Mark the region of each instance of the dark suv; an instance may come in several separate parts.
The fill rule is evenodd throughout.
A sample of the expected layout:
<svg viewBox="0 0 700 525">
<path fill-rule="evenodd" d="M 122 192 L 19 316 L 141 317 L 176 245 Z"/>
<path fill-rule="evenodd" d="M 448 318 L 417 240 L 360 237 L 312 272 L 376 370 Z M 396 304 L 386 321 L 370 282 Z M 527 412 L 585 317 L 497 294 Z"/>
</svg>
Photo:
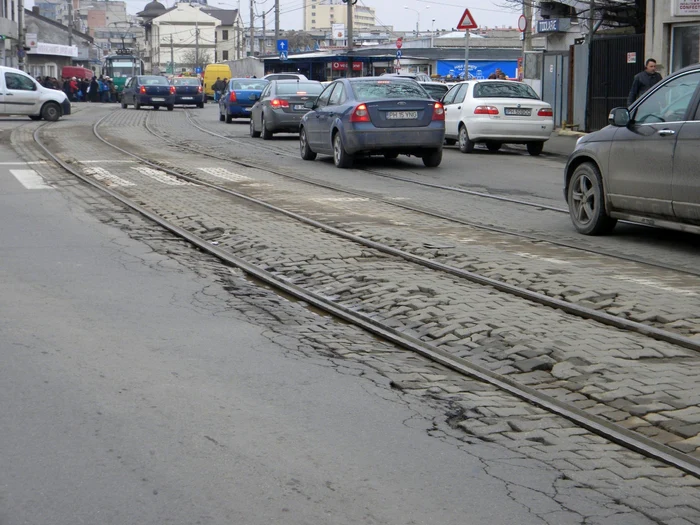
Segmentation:
<svg viewBox="0 0 700 525">
<path fill-rule="evenodd" d="M 609 126 L 581 138 L 568 160 L 565 172 L 565 194 L 574 226 L 581 233 L 591 235 L 609 233 L 619 218 L 645 224 L 700 233 L 700 99 L 700 63 L 679 71 L 660 82 L 629 108 L 614 108 L 609 115 Z"/>
</svg>

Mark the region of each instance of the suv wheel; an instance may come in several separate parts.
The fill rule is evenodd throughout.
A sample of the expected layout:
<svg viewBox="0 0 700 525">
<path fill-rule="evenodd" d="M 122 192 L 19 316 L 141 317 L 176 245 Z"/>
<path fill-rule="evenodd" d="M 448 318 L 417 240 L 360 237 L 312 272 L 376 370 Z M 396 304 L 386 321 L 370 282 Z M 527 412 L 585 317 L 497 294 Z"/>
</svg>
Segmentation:
<svg viewBox="0 0 700 525">
<path fill-rule="evenodd" d="M 568 189 L 568 204 L 573 224 L 580 233 L 587 235 L 598 235 L 608 233 L 613 229 L 616 224 L 617 220 L 609 217 L 605 209 L 605 198 L 601 174 L 598 168 L 590 162 L 586 162 L 577 167 L 573 174 Z"/>
</svg>

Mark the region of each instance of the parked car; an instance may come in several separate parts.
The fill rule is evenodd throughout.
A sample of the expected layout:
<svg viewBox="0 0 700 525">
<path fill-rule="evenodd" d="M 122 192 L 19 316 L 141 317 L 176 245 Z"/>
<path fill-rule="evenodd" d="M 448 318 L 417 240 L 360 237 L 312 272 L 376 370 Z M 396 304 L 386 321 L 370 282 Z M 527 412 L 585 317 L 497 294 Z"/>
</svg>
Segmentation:
<svg viewBox="0 0 700 525">
<path fill-rule="evenodd" d="M 432 78 L 425 73 L 384 73 L 380 76 L 388 76 L 397 77 L 415 80 L 419 82 L 432 82 Z"/>
<path fill-rule="evenodd" d="M 281 132 L 298 133 L 301 117 L 309 110 L 304 106 L 308 102 L 313 102 L 322 91 L 322 85 L 318 81 L 285 80 L 274 80 L 265 87 L 251 111 L 250 130 L 251 137 L 261 137 L 266 140 L 272 139 L 274 133 Z"/>
<path fill-rule="evenodd" d="M 8 67 L 0 66 L 0 115 L 26 115 L 33 120 L 40 120 L 55 121 L 71 113 L 71 104 L 64 92 L 43 87 L 34 79 L 19 69 Z"/>
<path fill-rule="evenodd" d="M 207 98 L 203 92 L 203 88 L 201 80 L 195 77 L 176 77 L 171 80 L 171 85 L 175 87 L 174 105 L 195 105 L 199 108 L 203 108 Z"/>
<path fill-rule="evenodd" d="M 151 106 L 157 110 L 163 105 L 170 111 L 174 110 L 175 94 L 175 86 L 170 85 L 167 78 L 163 76 L 143 75 L 139 75 L 128 79 L 123 90 L 121 100 L 121 108 L 125 109 L 132 104 L 137 111 L 143 106 Z"/>
<path fill-rule="evenodd" d="M 657 84 L 629 108 L 615 108 L 609 114 L 609 126 L 580 138 L 573 153 L 569 157 L 565 171 L 565 194 L 574 226 L 581 233 L 589 235 L 603 234 L 611 231 L 619 219 L 657 226 L 700 233 L 700 178 L 697 173 L 700 160 L 700 63 L 679 71 Z"/>
<path fill-rule="evenodd" d="M 306 106 L 310 111 L 301 119 L 300 140 L 301 157 L 305 160 L 314 160 L 318 153 L 333 155 L 335 165 L 340 168 L 352 167 L 356 155 L 383 155 L 391 160 L 401 154 L 421 157 L 425 166 L 436 167 L 441 163 L 445 128 L 445 114 L 442 103 L 432 100 L 426 91 L 415 81 L 396 77 L 363 77 L 348 79 L 340 79 L 327 86 L 316 101 L 307 101 Z"/>
<path fill-rule="evenodd" d="M 274 73 L 263 76 L 263 79 L 268 81 L 279 80 L 309 80 L 306 76 L 302 74 L 290 73 Z"/>
<path fill-rule="evenodd" d="M 261 92 L 269 84 L 268 80 L 249 78 L 230 79 L 219 101 L 219 120 L 231 123 L 234 118 L 250 118 L 252 106 L 260 99 Z"/>
<path fill-rule="evenodd" d="M 521 82 L 497 80 L 470 81 L 454 85 L 442 99 L 446 111 L 445 130 L 447 145 L 453 145 L 458 141 L 460 150 L 464 153 L 471 153 L 476 143 L 485 143 L 490 151 L 498 151 L 504 143 L 525 144 L 529 153 L 535 157 L 542 152 L 544 143 L 549 139 L 554 127 L 552 108 L 549 104 L 541 100 L 531 87 Z"/>
<path fill-rule="evenodd" d="M 443 83 L 430 81 L 432 82 L 418 82 L 428 93 L 431 97 L 435 100 L 441 101 L 442 99 L 449 89 L 447 85 Z"/>
</svg>

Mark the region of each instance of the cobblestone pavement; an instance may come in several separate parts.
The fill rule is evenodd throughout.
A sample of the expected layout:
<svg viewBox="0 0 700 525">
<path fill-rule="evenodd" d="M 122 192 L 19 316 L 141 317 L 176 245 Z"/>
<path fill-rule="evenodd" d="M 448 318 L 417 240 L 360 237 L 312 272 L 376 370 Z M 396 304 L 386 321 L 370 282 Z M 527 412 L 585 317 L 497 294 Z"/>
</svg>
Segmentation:
<svg viewBox="0 0 700 525">
<path fill-rule="evenodd" d="M 192 302 L 193 307 L 211 307 L 213 297 L 220 300 L 222 308 L 267 329 L 267 337 L 286 348 L 290 359 L 305 359 L 312 365 L 333 367 L 338 373 L 356 376 L 358 380 L 382 387 L 386 397 L 408 406 L 416 416 L 403 422 L 453 446 L 455 451 L 479 459 L 483 471 L 508 490 L 510 498 L 524 508 L 521 523 L 609 525 L 666 523 L 670 525 L 700 524 L 700 480 L 610 443 L 561 419 L 479 382 L 466 379 L 421 358 L 379 341 L 354 327 L 315 313 L 300 302 L 290 301 L 242 277 L 96 191 L 76 181 L 72 176 L 48 164 L 37 166 L 37 170 L 52 185 L 62 190 L 74 203 L 105 222 L 148 244 L 154 252 L 170 259 L 162 264 L 173 271 L 183 268 L 194 270 L 207 284 Z M 65 156 L 70 153 L 84 160 L 110 160 L 104 165 L 119 165 L 120 156 L 108 151 L 79 133 L 79 122 L 74 125 L 52 125 L 45 137 L 53 136 L 52 147 L 63 146 Z M 159 192 L 169 200 L 180 196 L 179 215 L 193 211 L 187 197 L 201 190 L 191 186 L 174 186 L 158 181 L 138 194 L 144 198 Z M 19 129 L 13 134 L 13 144 L 28 161 L 43 158 L 31 141 L 31 130 Z M 245 210 L 229 200 L 227 216 L 236 215 L 240 225 L 265 214 L 257 210 Z M 141 188 L 136 182 L 143 174 L 126 164 L 117 172 L 135 183 L 123 191 Z M 210 192 L 202 201 L 220 197 Z M 194 221 L 194 215 L 183 220 Z"/>
<path fill-rule="evenodd" d="M 135 185 L 118 189 L 178 225 L 283 278 L 364 313 L 402 331 L 563 400 L 690 454 L 700 456 L 700 391 L 699 354 L 641 336 L 606 327 L 476 285 L 390 257 L 292 220 L 241 202 L 213 190 L 190 185 L 172 186 L 148 175 L 146 171 L 127 162 L 118 152 L 89 138 L 89 134 L 74 127 L 70 133 L 59 125 L 49 128 L 44 135 L 68 159 L 87 160 L 86 174 L 96 154 L 111 173 Z M 107 133 L 126 146 L 127 137 L 149 147 L 137 133 L 146 113 L 120 112 Z M 187 154 L 175 151 L 172 162 L 180 166 Z M 213 166 L 209 160 L 202 160 L 201 167 Z"/>
<path fill-rule="evenodd" d="M 488 193 L 565 208 L 563 196 L 563 161 L 559 159 L 545 159 L 506 153 L 494 155 L 487 152 L 467 156 L 447 147 L 441 168 L 434 170 L 423 168 L 417 159 L 389 161 L 374 158 L 370 161 L 360 161 L 355 170 L 335 170 L 329 157 L 320 157 L 316 162 L 305 162 L 298 158 L 298 140 L 292 135 L 281 135 L 268 142 L 247 137 L 248 125 L 244 122 L 228 125 L 218 122 L 214 112 L 191 111 L 196 121 L 204 127 L 233 138 L 241 143 L 233 143 L 204 134 L 183 123 L 164 130 L 175 139 L 202 150 L 228 154 L 274 168 L 282 166 L 289 170 L 319 180 L 409 202 L 477 224 L 587 249 L 635 258 L 697 273 L 697 259 L 700 252 L 696 236 L 620 223 L 612 236 L 588 237 L 576 234 L 568 215 L 441 190 L 378 177 L 377 172 Z"/>
</svg>

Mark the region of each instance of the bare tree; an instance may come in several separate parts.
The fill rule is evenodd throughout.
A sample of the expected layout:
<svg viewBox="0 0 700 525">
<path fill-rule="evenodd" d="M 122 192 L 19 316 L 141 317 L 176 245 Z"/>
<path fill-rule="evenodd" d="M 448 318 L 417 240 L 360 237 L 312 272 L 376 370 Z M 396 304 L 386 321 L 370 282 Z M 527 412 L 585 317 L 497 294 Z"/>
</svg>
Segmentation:
<svg viewBox="0 0 700 525">
<path fill-rule="evenodd" d="M 187 49 L 180 54 L 180 60 L 177 64 L 182 67 L 193 69 L 198 66 L 203 68 L 208 64 L 213 62 L 211 53 L 207 50 L 200 49 L 198 57 L 195 49 Z"/>
<path fill-rule="evenodd" d="M 593 20 L 595 25 L 607 28 L 619 28 L 632 27 L 637 34 L 645 33 L 646 9 L 647 0 L 580 0 L 576 1 L 566 0 L 553 1 L 537 0 L 502 0 L 502 7 L 513 9 L 522 9 L 523 4 L 532 6 L 534 14 L 537 18 L 543 8 L 549 8 L 560 9 L 562 14 L 554 17 L 576 17 L 587 24 L 589 17 L 591 6 L 593 6 Z"/>
<path fill-rule="evenodd" d="M 286 33 L 286 37 L 288 40 L 288 47 L 290 50 L 294 50 L 298 49 L 302 51 L 308 47 L 314 49 L 315 41 L 311 35 L 307 33 L 302 31 L 297 31 L 291 30 Z"/>
</svg>

